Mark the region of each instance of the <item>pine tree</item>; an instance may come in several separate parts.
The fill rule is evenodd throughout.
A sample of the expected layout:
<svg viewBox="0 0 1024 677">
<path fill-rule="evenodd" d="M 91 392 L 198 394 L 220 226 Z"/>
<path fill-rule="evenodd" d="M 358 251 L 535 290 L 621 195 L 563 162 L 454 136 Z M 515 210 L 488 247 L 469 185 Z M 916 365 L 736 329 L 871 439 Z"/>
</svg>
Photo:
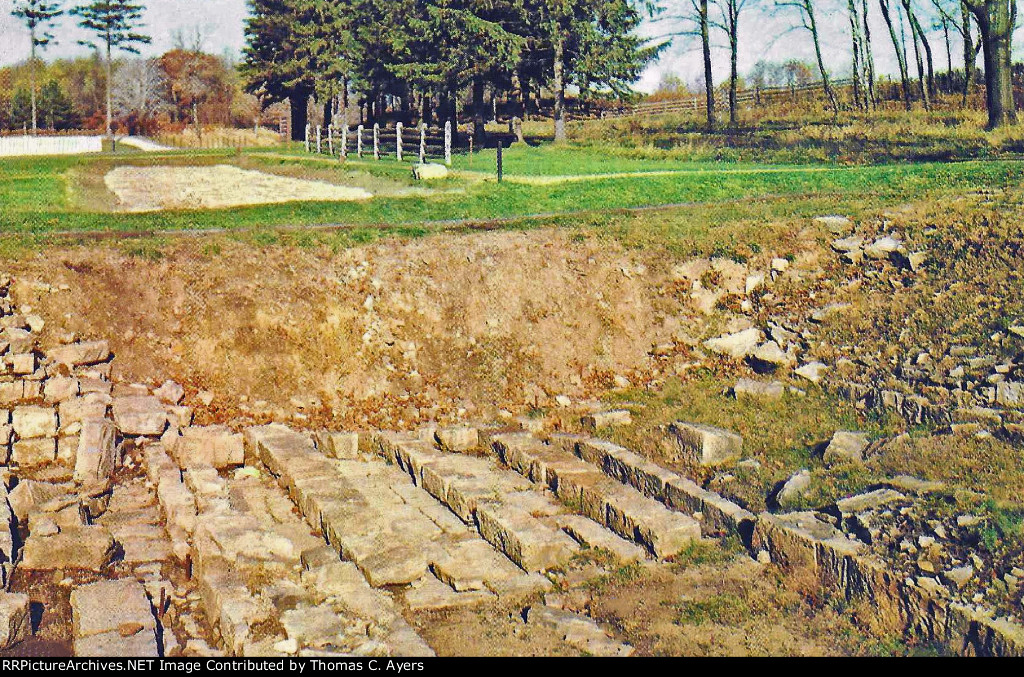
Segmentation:
<svg viewBox="0 0 1024 677">
<path fill-rule="evenodd" d="M 37 64 L 37 49 L 44 49 L 55 42 L 54 36 L 50 32 L 57 18 L 63 14 L 60 1 L 53 2 L 46 0 L 20 0 L 15 3 L 12 15 L 22 20 L 30 31 L 30 67 L 31 129 L 34 134 L 38 128 L 36 72 Z"/>
<path fill-rule="evenodd" d="M 10 126 L 13 130 L 23 129 L 27 129 L 31 122 L 32 113 L 31 100 L 31 95 L 28 89 L 18 88 L 13 95 L 11 103 Z"/>
<path fill-rule="evenodd" d="M 75 128 L 79 125 L 80 119 L 69 96 L 56 80 L 49 80 L 41 89 L 39 97 L 39 112 L 44 126 L 50 130 L 61 131 Z"/>
<path fill-rule="evenodd" d="M 96 34 L 100 45 L 86 41 L 80 43 L 98 50 L 101 44 L 105 49 L 106 98 L 106 132 L 108 136 L 112 134 L 112 58 L 114 49 L 135 54 L 139 53 L 137 45 L 148 44 L 152 41 L 149 36 L 136 32 L 141 26 L 141 20 L 144 6 L 123 0 L 95 0 L 89 4 L 76 7 L 70 12 L 80 18 L 79 26 Z"/>
</svg>

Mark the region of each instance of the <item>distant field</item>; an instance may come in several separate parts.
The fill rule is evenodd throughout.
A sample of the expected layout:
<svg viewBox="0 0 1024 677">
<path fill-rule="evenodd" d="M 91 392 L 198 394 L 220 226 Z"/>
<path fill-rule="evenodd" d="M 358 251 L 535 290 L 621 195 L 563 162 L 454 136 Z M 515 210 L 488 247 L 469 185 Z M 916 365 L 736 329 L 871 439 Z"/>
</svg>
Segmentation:
<svg viewBox="0 0 1024 677">
<path fill-rule="evenodd" d="M 455 158 L 453 177 L 441 182 L 418 184 L 411 179 L 409 164 L 390 159 L 337 161 L 327 156 L 308 155 L 293 146 L 276 150 L 210 151 L 12 159 L 0 165 L 0 228 L 5 233 L 41 234 L 72 231 L 159 231 L 347 224 L 353 226 L 405 226 L 438 221 L 513 219 L 535 215 L 559 215 L 675 205 L 727 205 L 744 201 L 779 198 L 772 213 L 793 214 L 803 202 L 827 198 L 834 209 L 1019 185 L 1024 177 L 1024 164 L 1012 160 L 954 163 L 885 164 L 872 166 L 784 165 L 630 157 L 584 147 L 517 147 L 505 151 L 505 170 L 509 180 L 499 185 L 494 179 L 495 150 Z M 374 194 L 373 200 L 356 203 L 306 202 L 212 210 L 188 210 L 135 214 L 115 212 L 116 201 L 103 184 L 105 173 L 120 165 L 161 165 L 224 164 L 362 188 Z"/>
</svg>

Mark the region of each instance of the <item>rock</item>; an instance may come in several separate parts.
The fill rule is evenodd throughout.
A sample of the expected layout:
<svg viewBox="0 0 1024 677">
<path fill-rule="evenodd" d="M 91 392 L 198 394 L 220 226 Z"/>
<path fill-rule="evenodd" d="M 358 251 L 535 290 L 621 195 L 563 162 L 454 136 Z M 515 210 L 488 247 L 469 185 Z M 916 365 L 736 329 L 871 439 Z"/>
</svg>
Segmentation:
<svg viewBox="0 0 1024 677">
<path fill-rule="evenodd" d="M 434 436 L 436 442 L 444 449 L 457 452 L 467 451 L 476 448 L 479 444 L 479 433 L 476 427 L 468 426 L 451 426 L 453 427 L 440 428 L 435 431 Z"/>
<path fill-rule="evenodd" d="M 848 232 L 853 228 L 853 222 L 847 217 L 839 215 L 827 215 L 814 218 L 815 223 L 823 225 L 832 233 L 837 234 Z"/>
<path fill-rule="evenodd" d="M 1004 381 L 996 385 L 996 394 L 995 399 L 996 403 L 1004 407 L 1019 408 L 1024 407 L 1024 382 L 1008 381 Z"/>
<path fill-rule="evenodd" d="M 354 459 L 358 457 L 359 451 L 359 434 L 352 432 L 321 432 L 317 437 L 318 449 L 328 457 L 338 459 Z"/>
<path fill-rule="evenodd" d="M 820 362 L 812 362 L 803 365 L 796 369 L 794 373 L 798 376 L 807 380 L 812 383 L 817 384 L 821 382 L 823 375 L 830 367 Z"/>
<path fill-rule="evenodd" d="M 755 350 L 764 338 L 761 329 L 751 328 L 744 331 L 725 335 L 705 341 L 704 346 L 715 353 L 728 356 L 737 359 L 742 359 Z"/>
<path fill-rule="evenodd" d="M 185 394 L 184 388 L 173 381 L 167 380 L 158 388 L 152 393 L 162 401 L 171 405 L 176 405 L 180 404 Z"/>
<path fill-rule="evenodd" d="M 244 438 L 242 434 L 233 432 L 225 426 L 216 425 L 214 426 L 185 428 L 176 442 L 173 453 L 175 459 L 181 468 L 187 468 L 195 466 L 209 465 L 217 469 L 221 469 L 244 465 Z"/>
<path fill-rule="evenodd" d="M 71 377 L 53 377 L 46 380 L 43 391 L 44 397 L 47 402 L 56 403 L 64 401 L 77 396 L 79 393 L 79 383 L 78 379 Z"/>
<path fill-rule="evenodd" d="M 969 565 L 958 567 L 943 572 L 942 577 L 946 582 L 951 584 L 958 588 L 962 588 L 969 583 L 974 576 L 974 571 L 973 567 Z"/>
<path fill-rule="evenodd" d="M 106 418 L 83 423 L 75 458 L 74 479 L 78 482 L 88 482 L 107 479 L 112 476 L 118 465 L 116 441 L 117 430 L 114 424 Z"/>
<path fill-rule="evenodd" d="M 908 500 L 906 496 L 894 490 L 883 488 L 839 500 L 836 505 L 841 515 L 845 517 L 903 502 Z"/>
<path fill-rule="evenodd" d="M 748 355 L 748 360 L 757 372 L 764 373 L 770 373 L 782 368 L 789 368 L 797 362 L 794 356 L 783 351 L 777 342 L 771 341 L 761 345 Z"/>
<path fill-rule="evenodd" d="M 56 460 L 57 452 L 57 439 L 52 437 L 17 440 L 13 445 L 11 459 L 14 463 L 22 467 L 31 467 L 47 465 L 52 463 Z"/>
<path fill-rule="evenodd" d="M 49 407 L 26 406 L 14 408 L 12 417 L 14 432 L 22 439 L 50 437 L 56 436 L 57 430 L 57 415 L 54 409 Z"/>
<path fill-rule="evenodd" d="M 864 252 L 867 257 L 872 259 L 879 260 L 889 258 L 891 254 L 899 250 L 903 244 L 900 241 L 890 236 L 886 236 L 878 239 L 873 243 L 864 248 Z"/>
<path fill-rule="evenodd" d="M 424 163 L 422 164 L 416 164 L 412 166 L 413 177 L 417 180 L 435 180 L 446 179 L 449 175 L 448 169 L 444 164 L 430 163 Z"/>
<path fill-rule="evenodd" d="M 632 416 L 630 411 L 626 410 L 611 410 L 613 411 L 597 412 L 582 417 L 581 422 L 582 426 L 591 431 L 616 426 L 627 426 L 632 424 Z"/>
<path fill-rule="evenodd" d="M 31 374 L 36 370 L 36 356 L 32 353 L 25 353 L 23 354 L 13 355 L 11 358 L 12 370 L 14 374 L 23 376 Z"/>
<path fill-rule="evenodd" d="M 742 453 L 743 438 L 735 432 L 710 426 L 683 422 L 675 422 L 669 427 L 670 432 L 675 436 L 677 443 L 683 452 L 691 454 L 703 465 L 715 465 L 739 459 Z"/>
<path fill-rule="evenodd" d="M 884 481 L 884 485 L 909 493 L 916 495 L 924 495 L 930 493 L 935 493 L 945 489 L 945 483 L 937 481 L 929 481 L 906 475 L 900 475 Z"/>
<path fill-rule="evenodd" d="M 157 640 L 157 626 L 148 597 L 143 586 L 133 579 L 120 579 L 94 583 L 77 588 L 71 593 L 72 625 L 75 655 L 79 657 L 88 656 L 155 657 L 159 655 Z"/>
<path fill-rule="evenodd" d="M 777 400 L 782 398 L 785 392 L 785 386 L 779 382 L 766 383 L 749 379 L 739 379 L 733 389 L 733 393 L 737 400 L 744 399 L 761 400 L 765 399 L 772 400 Z"/>
<path fill-rule="evenodd" d="M 823 460 L 827 467 L 845 461 L 855 461 L 859 462 L 864 460 L 864 453 L 870 445 L 869 434 L 861 432 L 837 431 L 833 436 L 823 455 Z"/>
<path fill-rule="evenodd" d="M 112 410 L 115 423 L 122 434 L 130 436 L 160 436 L 164 431 L 167 425 L 167 413 L 163 404 L 156 397 L 148 396 L 130 396 L 114 398 Z"/>
<path fill-rule="evenodd" d="M 525 617 L 528 624 L 554 629 L 564 642 L 590 655 L 607 657 L 612 656 L 624 657 L 633 654 L 633 648 L 609 637 L 594 620 L 581 615 L 547 606 L 534 605 L 527 609 Z"/>
<path fill-rule="evenodd" d="M 790 263 L 787 259 L 783 258 L 773 258 L 770 265 L 771 269 L 773 273 L 779 273 L 784 272 L 789 269 Z"/>
<path fill-rule="evenodd" d="M 833 241 L 831 245 L 834 250 L 839 253 L 847 253 L 861 250 L 864 245 L 864 239 L 861 237 L 853 236 Z"/>
<path fill-rule="evenodd" d="M 30 600 L 28 596 L 23 594 L 16 594 L 0 591 L 0 652 L 7 649 L 29 637 L 32 633 L 30 607 Z"/>
<path fill-rule="evenodd" d="M 74 367 L 75 366 L 91 365 L 107 361 L 110 357 L 109 345 L 107 341 L 98 341 L 75 343 L 61 346 L 51 349 L 47 354 L 52 361 Z"/>
<path fill-rule="evenodd" d="M 7 499 L 16 519 L 20 522 L 27 522 L 30 514 L 40 506 L 58 497 L 71 495 L 72 485 L 55 484 L 28 479 L 22 479 L 18 484 L 8 495 Z"/>
<path fill-rule="evenodd" d="M 24 545 L 21 567 L 31 570 L 59 570 L 78 569 L 99 572 L 103 571 L 112 561 L 116 551 L 114 541 L 107 529 L 97 525 L 90 525 L 64 529 L 58 534 L 42 537 L 30 534 Z"/>
<path fill-rule="evenodd" d="M 563 395 L 559 395 L 555 397 L 555 401 L 558 406 L 564 408 L 571 406 L 572 402 L 568 396 Z"/>
<path fill-rule="evenodd" d="M 809 470 L 803 469 L 791 476 L 783 485 L 776 496 L 776 502 L 783 507 L 790 507 L 794 505 L 802 498 L 808 494 L 812 480 L 811 474 Z"/>
<path fill-rule="evenodd" d="M 746 295 L 750 295 L 764 284 L 765 278 L 764 274 L 757 274 L 746 277 L 744 290 Z"/>
</svg>

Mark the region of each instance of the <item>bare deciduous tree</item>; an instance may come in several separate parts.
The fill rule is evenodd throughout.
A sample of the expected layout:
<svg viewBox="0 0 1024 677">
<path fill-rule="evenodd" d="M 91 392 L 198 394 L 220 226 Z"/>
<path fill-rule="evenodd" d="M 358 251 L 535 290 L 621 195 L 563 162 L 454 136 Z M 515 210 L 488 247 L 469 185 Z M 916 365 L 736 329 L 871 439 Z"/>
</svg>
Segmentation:
<svg viewBox="0 0 1024 677">
<path fill-rule="evenodd" d="M 116 80 L 112 92 L 113 108 L 117 116 L 125 122 L 131 135 L 146 131 L 153 121 L 155 116 L 167 108 L 167 104 L 163 97 L 165 86 L 163 73 L 158 63 L 152 60 L 136 59 L 123 64 L 118 68 Z"/>
</svg>

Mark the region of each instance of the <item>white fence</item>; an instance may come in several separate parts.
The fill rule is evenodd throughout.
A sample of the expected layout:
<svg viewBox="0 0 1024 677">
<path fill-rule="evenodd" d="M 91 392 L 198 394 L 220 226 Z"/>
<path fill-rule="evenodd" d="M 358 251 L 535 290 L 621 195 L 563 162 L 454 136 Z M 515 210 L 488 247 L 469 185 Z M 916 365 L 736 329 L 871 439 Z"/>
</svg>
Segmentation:
<svg viewBox="0 0 1024 677">
<path fill-rule="evenodd" d="M 446 165 L 451 166 L 453 135 L 452 123 L 448 120 L 443 128 L 433 129 L 424 124 L 414 127 L 406 127 L 400 122 L 393 128 L 385 128 L 376 123 L 370 128 L 359 125 L 355 127 L 330 125 L 326 127 L 306 125 L 304 145 L 306 152 L 324 153 L 345 158 L 352 154 L 361 159 L 364 155 L 379 160 L 386 155 L 394 155 L 398 161 L 417 160 L 422 164 L 432 157 L 443 158 Z"/>
<path fill-rule="evenodd" d="M 27 156 L 66 155 L 102 152 L 102 136 L 15 136 L 13 137 L 0 137 L 0 157 Z"/>
</svg>

